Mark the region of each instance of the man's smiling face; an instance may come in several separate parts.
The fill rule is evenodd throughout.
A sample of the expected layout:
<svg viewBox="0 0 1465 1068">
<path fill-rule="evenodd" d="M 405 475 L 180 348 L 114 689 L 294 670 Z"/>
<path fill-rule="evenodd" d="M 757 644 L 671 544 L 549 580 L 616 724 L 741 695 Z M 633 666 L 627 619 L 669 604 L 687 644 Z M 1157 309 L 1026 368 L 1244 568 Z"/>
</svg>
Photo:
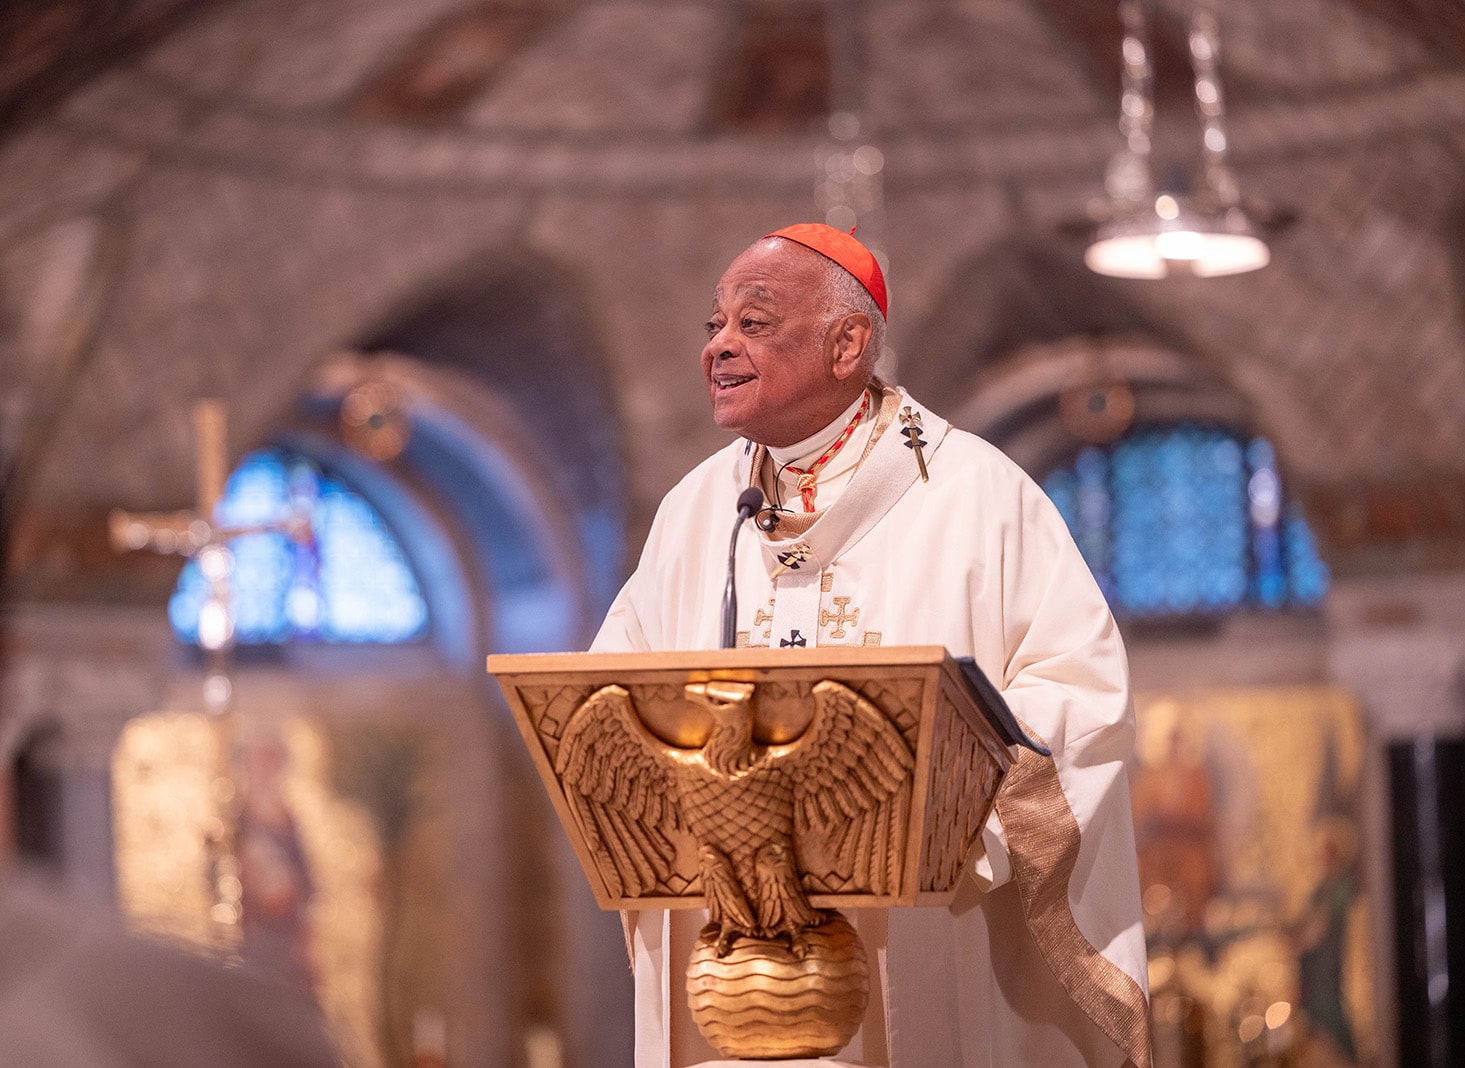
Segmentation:
<svg viewBox="0 0 1465 1068">
<path fill-rule="evenodd" d="M 827 425 L 850 404 L 848 375 L 836 375 L 833 366 L 835 327 L 829 323 L 829 310 L 822 306 L 826 271 L 820 254 L 783 240 L 761 240 L 733 261 L 715 290 L 713 311 L 706 325 L 709 340 L 700 354 L 717 425 L 760 443 L 780 447 L 800 441 Z"/>
</svg>

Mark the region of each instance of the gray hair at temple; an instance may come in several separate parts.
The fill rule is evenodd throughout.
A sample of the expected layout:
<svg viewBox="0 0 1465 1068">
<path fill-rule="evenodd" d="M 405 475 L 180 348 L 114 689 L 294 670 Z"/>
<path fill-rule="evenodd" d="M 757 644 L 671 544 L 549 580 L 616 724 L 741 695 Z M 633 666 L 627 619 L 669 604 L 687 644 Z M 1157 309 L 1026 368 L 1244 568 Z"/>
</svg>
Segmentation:
<svg viewBox="0 0 1465 1068">
<path fill-rule="evenodd" d="M 865 371 L 872 374 L 876 363 L 883 351 L 886 329 L 886 320 L 869 292 L 857 278 L 836 262 L 820 255 L 825 271 L 819 295 L 821 303 L 828 311 L 825 321 L 825 330 L 843 316 L 856 312 L 864 313 L 872 323 L 871 335 L 862 360 Z"/>
</svg>

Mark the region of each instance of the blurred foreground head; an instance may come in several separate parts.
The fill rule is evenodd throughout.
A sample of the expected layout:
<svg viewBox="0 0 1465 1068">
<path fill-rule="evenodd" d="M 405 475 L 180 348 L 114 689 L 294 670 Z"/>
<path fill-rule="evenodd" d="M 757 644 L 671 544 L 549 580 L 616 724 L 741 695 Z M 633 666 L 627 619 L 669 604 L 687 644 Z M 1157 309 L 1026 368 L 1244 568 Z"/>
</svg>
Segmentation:
<svg viewBox="0 0 1465 1068">
<path fill-rule="evenodd" d="M 104 904 L 72 900 L 41 877 L 0 868 L 0 1062 L 30 1068 L 199 1068 L 335 1068 L 341 1063 L 313 1003 L 302 993 L 253 972 L 127 934 Z"/>
</svg>

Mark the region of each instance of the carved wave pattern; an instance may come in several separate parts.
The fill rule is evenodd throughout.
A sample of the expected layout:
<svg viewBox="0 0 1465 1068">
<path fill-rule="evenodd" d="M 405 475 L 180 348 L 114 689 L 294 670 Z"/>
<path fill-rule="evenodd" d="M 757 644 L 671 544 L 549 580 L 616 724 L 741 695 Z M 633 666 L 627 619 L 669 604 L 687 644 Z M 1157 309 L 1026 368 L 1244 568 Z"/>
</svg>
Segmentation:
<svg viewBox="0 0 1465 1068">
<path fill-rule="evenodd" d="M 688 967 L 688 997 L 694 1020 L 711 1045 L 727 1057 L 757 1059 L 816 1057 L 837 1053 L 851 1040 L 863 1017 L 869 990 L 868 959 L 851 923 L 836 912 L 822 925 L 807 929 L 803 935 L 808 951 L 803 960 L 796 959 L 781 943 L 740 939 L 725 958 L 717 958 L 711 943 L 698 940 Z"/>
</svg>

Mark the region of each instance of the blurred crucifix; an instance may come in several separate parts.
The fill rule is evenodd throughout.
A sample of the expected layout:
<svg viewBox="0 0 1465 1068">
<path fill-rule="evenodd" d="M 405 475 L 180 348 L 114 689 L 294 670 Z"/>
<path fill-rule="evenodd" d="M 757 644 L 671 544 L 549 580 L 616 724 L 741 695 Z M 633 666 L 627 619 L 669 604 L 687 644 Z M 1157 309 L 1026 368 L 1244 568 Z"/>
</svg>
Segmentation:
<svg viewBox="0 0 1465 1068">
<path fill-rule="evenodd" d="M 208 656 L 208 672 L 203 694 L 207 711 L 217 714 L 227 710 L 231 694 L 228 655 L 233 646 L 234 624 L 229 587 L 235 564 L 229 542 L 246 534 L 276 531 L 300 541 L 311 537 L 310 516 L 298 510 L 258 523 L 230 527 L 218 522 L 217 509 L 224 492 L 228 460 L 226 412 L 222 401 L 202 399 L 195 404 L 193 418 L 198 450 L 196 473 L 196 509 L 143 514 L 114 509 L 109 516 L 109 536 L 115 551 L 147 550 L 195 558 L 208 585 L 208 594 L 200 612 L 197 640 Z"/>
<path fill-rule="evenodd" d="M 226 412 L 222 401 L 201 399 L 194 406 L 193 419 L 198 451 L 196 473 L 196 507 L 192 510 L 150 513 L 115 510 L 109 514 L 109 535 L 113 548 L 118 552 L 146 550 L 196 559 L 209 589 L 198 620 L 198 640 L 206 655 L 206 672 L 203 690 L 204 708 L 215 724 L 217 739 L 213 794 L 220 808 L 206 824 L 215 900 L 210 912 L 223 947 L 238 946 L 242 917 L 242 875 L 236 839 L 244 792 L 233 761 L 234 737 L 229 712 L 233 689 L 230 668 L 235 634 L 230 585 L 235 563 L 230 541 L 246 534 L 278 531 L 298 541 L 312 537 L 309 515 L 299 510 L 258 523 L 233 526 L 218 522 L 218 508 L 225 488 L 228 460 Z"/>
</svg>

